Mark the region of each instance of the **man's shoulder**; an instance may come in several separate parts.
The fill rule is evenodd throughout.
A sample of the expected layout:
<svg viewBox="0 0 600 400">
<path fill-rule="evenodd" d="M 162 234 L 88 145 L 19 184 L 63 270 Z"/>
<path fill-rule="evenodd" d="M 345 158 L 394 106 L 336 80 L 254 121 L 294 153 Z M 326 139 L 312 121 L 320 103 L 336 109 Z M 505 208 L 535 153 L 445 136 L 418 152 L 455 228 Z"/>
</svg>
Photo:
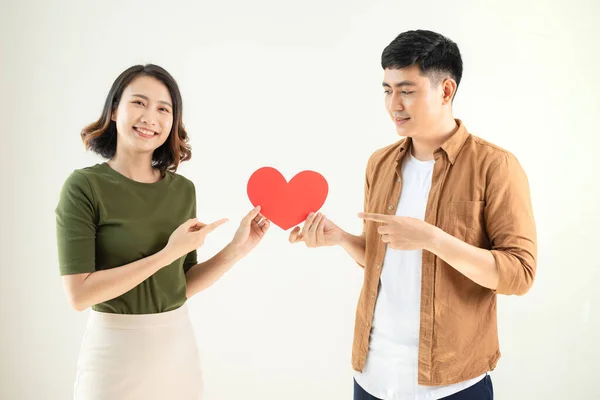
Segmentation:
<svg viewBox="0 0 600 400">
<path fill-rule="evenodd" d="M 476 155 L 478 160 L 482 161 L 485 160 L 492 163 L 497 162 L 500 160 L 510 160 L 508 159 L 517 160 L 514 154 L 508 150 L 494 143 L 470 133 L 464 150 L 472 152 Z"/>
</svg>

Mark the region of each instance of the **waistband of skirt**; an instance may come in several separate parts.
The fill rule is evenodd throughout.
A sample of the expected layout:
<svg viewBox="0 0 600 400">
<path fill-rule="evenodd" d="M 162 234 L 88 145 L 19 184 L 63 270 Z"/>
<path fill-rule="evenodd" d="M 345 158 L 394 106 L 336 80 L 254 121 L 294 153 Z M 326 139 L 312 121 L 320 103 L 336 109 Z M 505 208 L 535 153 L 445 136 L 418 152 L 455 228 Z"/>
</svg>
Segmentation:
<svg viewBox="0 0 600 400">
<path fill-rule="evenodd" d="M 149 314 L 122 314 L 99 312 L 91 309 L 91 313 L 89 323 L 109 328 L 122 329 L 149 329 L 158 327 L 171 325 L 183 322 L 189 319 L 188 309 L 185 303 L 177 309 L 165 312 Z"/>
</svg>

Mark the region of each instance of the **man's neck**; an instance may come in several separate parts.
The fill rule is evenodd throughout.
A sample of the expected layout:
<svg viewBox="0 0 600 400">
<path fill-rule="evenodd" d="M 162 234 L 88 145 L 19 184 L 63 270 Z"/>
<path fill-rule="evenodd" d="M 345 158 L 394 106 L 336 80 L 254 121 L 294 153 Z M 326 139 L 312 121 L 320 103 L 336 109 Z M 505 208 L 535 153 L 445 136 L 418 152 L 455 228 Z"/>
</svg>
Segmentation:
<svg viewBox="0 0 600 400">
<path fill-rule="evenodd" d="M 434 129 L 433 134 L 428 135 L 428 138 L 412 138 L 411 153 L 416 159 L 423 161 L 432 160 L 434 151 L 440 147 L 445 142 L 457 131 L 458 125 L 453 118 L 444 122 Z"/>
</svg>

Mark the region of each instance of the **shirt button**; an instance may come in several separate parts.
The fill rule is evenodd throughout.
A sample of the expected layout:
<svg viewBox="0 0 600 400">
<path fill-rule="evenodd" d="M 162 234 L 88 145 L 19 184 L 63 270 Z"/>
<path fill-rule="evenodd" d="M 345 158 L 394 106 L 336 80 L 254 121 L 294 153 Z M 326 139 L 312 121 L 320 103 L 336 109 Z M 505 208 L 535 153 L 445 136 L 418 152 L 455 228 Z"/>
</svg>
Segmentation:
<svg viewBox="0 0 600 400">
<path fill-rule="evenodd" d="M 389 205 L 388 208 L 388 210 L 393 210 L 394 208 L 394 206 L 393 205 Z"/>
</svg>

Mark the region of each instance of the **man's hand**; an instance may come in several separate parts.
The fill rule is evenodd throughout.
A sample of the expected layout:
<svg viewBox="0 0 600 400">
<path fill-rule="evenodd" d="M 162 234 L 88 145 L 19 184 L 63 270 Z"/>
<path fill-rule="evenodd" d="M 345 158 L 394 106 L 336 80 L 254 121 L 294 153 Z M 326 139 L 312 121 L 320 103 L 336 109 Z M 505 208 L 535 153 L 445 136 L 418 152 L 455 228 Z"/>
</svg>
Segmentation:
<svg viewBox="0 0 600 400">
<path fill-rule="evenodd" d="M 378 227 L 378 233 L 381 234 L 381 240 L 386 243 L 390 248 L 398 250 L 410 250 L 427 249 L 435 242 L 436 232 L 438 228 L 424 221 L 410 217 L 398 216 L 370 213 L 358 213 L 359 218 L 383 224 Z"/>
<path fill-rule="evenodd" d="M 310 213 L 307 218 L 302 229 L 299 227 L 295 227 L 290 234 L 289 239 L 290 243 L 304 242 L 306 246 L 311 248 L 336 245 L 341 244 L 343 232 L 342 229 L 329 220 L 321 213 Z"/>
</svg>

